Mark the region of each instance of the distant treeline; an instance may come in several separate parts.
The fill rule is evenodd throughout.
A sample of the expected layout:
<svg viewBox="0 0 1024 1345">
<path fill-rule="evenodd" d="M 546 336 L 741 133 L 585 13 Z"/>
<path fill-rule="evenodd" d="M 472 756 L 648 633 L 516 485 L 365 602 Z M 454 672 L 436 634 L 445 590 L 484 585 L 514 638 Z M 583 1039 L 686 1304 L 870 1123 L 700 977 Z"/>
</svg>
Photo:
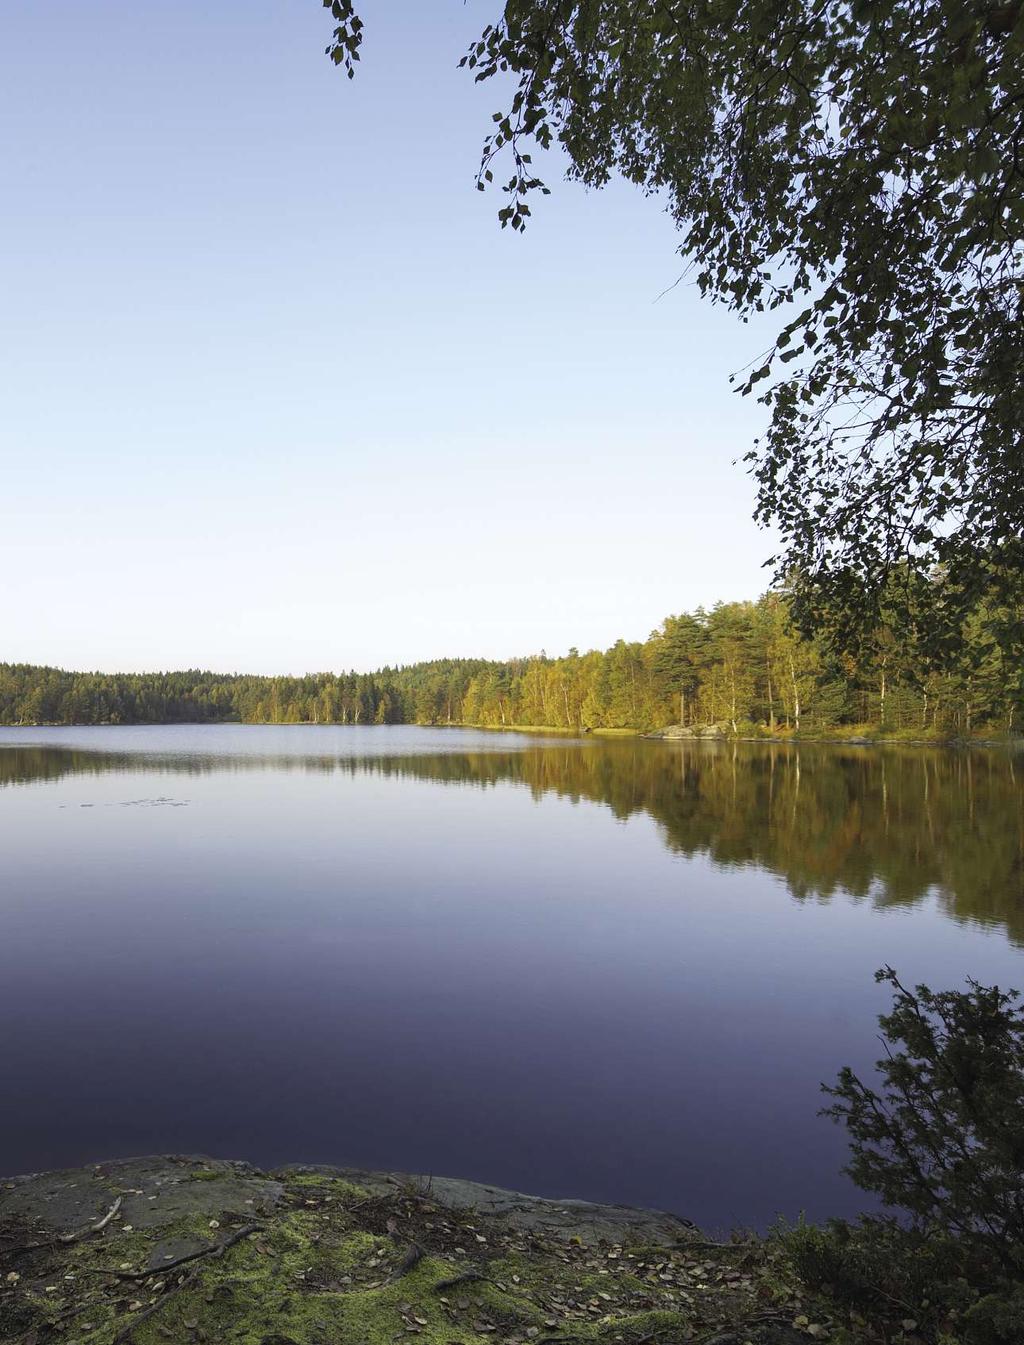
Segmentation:
<svg viewBox="0 0 1024 1345">
<path fill-rule="evenodd" d="M 680 722 L 690 726 L 716 724 L 731 733 L 814 733 L 861 728 L 914 737 L 949 737 L 1018 731 L 1024 709 L 1024 668 L 1004 655 L 980 613 L 956 667 L 924 672 L 907 643 L 889 629 L 878 630 L 856 658 L 831 654 L 823 642 L 799 638 L 789 623 L 786 596 L 770 592 L 755 602 L 725 603 L 666 619 L 645 643 L 620 640 L 608 650 L 552 658 L 544 654 L 501 662 L 477 659 L 444 659 L 364 673 L 317 673 L 298 678 L 216 674 L 198 671 L 145 674 L 76 673 L 24 664 L 0 664 L 0 722 L 8 724 L 125 724 L 199 722 L 387 724 L 466 724 L 497 727 L 536 726 L 564 729 L 650 729 Z"/>
</svg>

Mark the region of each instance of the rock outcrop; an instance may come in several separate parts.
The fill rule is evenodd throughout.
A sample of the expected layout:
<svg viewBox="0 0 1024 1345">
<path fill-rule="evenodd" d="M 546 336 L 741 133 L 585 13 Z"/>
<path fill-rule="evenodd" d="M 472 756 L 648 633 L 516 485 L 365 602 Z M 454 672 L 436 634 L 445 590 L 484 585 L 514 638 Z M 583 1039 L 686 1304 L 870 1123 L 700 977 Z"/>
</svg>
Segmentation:
<svg viewBox="0 0 1024 1345">
<path fill-rule="evenodd" d="M 726 723 L 710 723 L 696 726 L 673 725 L 641 735 L 647 738 L 681 740 L 707 739 L 715 740 L 727 738 L 730 732 L 730 725 Z"/>
<path fill-rule="evenodd" d="M 758 1240 L 711 1245 L 682 1218 L 655 1211 L 539 1198 L 467 1181 L 340 1168 L 291 1167 L 265 1174 L 244 1163 L 166 1155 L 0 1180 L 0 1340 L 6 1345 L 129 1345 L 389 1345 L 422 1335 L 424 1345 L 634 1345 L 711 1338 L 719 1345 L 784 1345 L 806 1339 L 790 1325 L 801 1306 L 796 1298 L 780 1307 L 779 1272 Z"/>
</svg>

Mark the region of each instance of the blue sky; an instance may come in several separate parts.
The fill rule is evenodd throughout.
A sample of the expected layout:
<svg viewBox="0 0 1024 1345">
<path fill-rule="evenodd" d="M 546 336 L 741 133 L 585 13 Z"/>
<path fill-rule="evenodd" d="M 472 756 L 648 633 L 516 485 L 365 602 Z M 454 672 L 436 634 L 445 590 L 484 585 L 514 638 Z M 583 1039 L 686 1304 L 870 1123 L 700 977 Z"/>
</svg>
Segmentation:
<svg viewBox="0 0 1024 1345">
<path fill-rule="evenodd" d="M 315 0 L 154 6 L 108 0 L 59 8 L 1 0 L 0 121 L 3 136 L 0 319 L 1 659 L 127 670 L 196 666 L 266 672 L 375 667 L 447 654 L 502 656 L 644 638 L 666 613 L 761 591 L 772 540 L 751 523 L 753 488 L 738 460 L 762 426 L 762 409 L 732 393 L 727 379 L 768 343 L 684 284 L 657 298 L 680 274 L 674 230 L 656 202 L 621 184 L 595 194 L 563 182 L 557 155 L 537 164 L 552 188 L 524 237 L 497 228 L 498 196 L 475 192 L 472 178 L 499 89 L 476 86 L 455 63 L 470 39 L 498 10 L 497 0 L 364 0 L 367 38 L 357 80 L 349 83 L 323 55 L 332 24 Z"/>
</svg>

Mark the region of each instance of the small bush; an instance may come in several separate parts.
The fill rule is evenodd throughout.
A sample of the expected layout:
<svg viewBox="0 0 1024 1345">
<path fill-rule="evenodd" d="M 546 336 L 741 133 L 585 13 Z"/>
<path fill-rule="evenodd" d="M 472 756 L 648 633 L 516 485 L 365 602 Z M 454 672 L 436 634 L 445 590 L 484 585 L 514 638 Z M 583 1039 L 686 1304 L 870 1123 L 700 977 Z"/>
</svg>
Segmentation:
<svg viewBox="0 0 1024 1345">
<path fill-rule="evenodd" d="M 979 1300 L 963 1260 L 963 1249 L 954 1237 L 935 1235 L 926 1237 L 889 1219 L 865 1218 L 854 1224 L 834 1219 L 823 1227 L 801 1224 L 783 1235 L 794 1269 L 806 1286 L 835 1304 L 879 1325 L 892 1323 L 935 1339 L 949 1331 Z"/>
<path fill-rule="evenodd" d="M 1024 1015 L 1016 1005 L 1017 995 L 970 981 L 968 991 L 931 992 L 926 985 L 907 990 L 890 967 L 875 974 L 894 988 L 894 1009 L 880 1018 L 886 1055 L 876 1064 L 884 1088 L 877 1092 L 844 1067 L 835 1086 L 823 1088 L 835 1100 L 825 1113 L 846 1126 L 851 1142 L 851 1159 L 847 1170 L 861 1188 L 878 1193 L 887 1206 L 906 1212 L 916 1230 L 949 1232 L 1011 1276 L 1024 1273 Z"/>
<path fill-rule="evenodd" d="M 1017 1285 L 1003 1292 L 987 1295 L 979 1300 L 966 1314 L 963 1321 L 964 1339 L 971 1345 L 1020 1345 L 1024 1340 L 1024 1286 Z"/>
<path fill-rule="evenodd" d="M 850 1176 L 864 1189 L 878 1194 L 893 1213 L 849 1223 L 836 1220 L 821 1228 L 802 1225 L 783 1234 L 795 1269 L 808 1286 L 870 1320 L 883 1336 L 913 1330 L 934 1341 L 954 1339 L 976 1345 L 1023 1345 L 1024 1333 L 1024 1021 L 1015 993 L 969 981 L 967 991 L 933 992 L 923 985 L 909 991 L 889 967 L 875 976 L 893 987 L 893 1010 L 880 1018 L 886 1056 L 876 1063 L 881 1086 L 878 1092 L 845 1067 L 834 1086 L 823 1086 L 833 1101 L 824 1113 L 846 1126 L 851 1142 Z"/>
</svg>

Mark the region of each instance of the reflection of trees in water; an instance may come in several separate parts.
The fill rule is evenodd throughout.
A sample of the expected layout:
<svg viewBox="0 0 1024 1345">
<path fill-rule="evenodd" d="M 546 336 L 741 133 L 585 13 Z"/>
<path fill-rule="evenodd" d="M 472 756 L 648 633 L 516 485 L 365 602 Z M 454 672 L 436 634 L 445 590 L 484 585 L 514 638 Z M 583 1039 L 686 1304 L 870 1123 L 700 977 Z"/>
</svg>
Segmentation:
<svg viewBox="0 0 1024 1345">
<path fill-rule="evenodd" d="M 658 822 L 667 847 L 682 855 L 705 855 L 722 867 L 757 865 L 783 877 L 795 897 L 826 899 L 841 889 L 884 906 L 908 905 L 934 890 L 951 918 L 1002 925 L 1016 942 L 1024 943 L 1024 770 L 1014 756 L 998 752 L 946 752 L 929 749 L 859 749 L 825 745 L 773 746 L 751 744 L 651 743 L 633 741 L 504 750 L 357 757 L 274 755 L 202 756 L 91 752 L 43 747 L 0 749 L 0 786 L 115 771 L 202 775 L 263 770 L 379 775 L 481 787 L 507 783 L 528 787 L 537 798 L 547 793 L 605 804 L 619 819 L 645 813 Z"/>
</svg>

